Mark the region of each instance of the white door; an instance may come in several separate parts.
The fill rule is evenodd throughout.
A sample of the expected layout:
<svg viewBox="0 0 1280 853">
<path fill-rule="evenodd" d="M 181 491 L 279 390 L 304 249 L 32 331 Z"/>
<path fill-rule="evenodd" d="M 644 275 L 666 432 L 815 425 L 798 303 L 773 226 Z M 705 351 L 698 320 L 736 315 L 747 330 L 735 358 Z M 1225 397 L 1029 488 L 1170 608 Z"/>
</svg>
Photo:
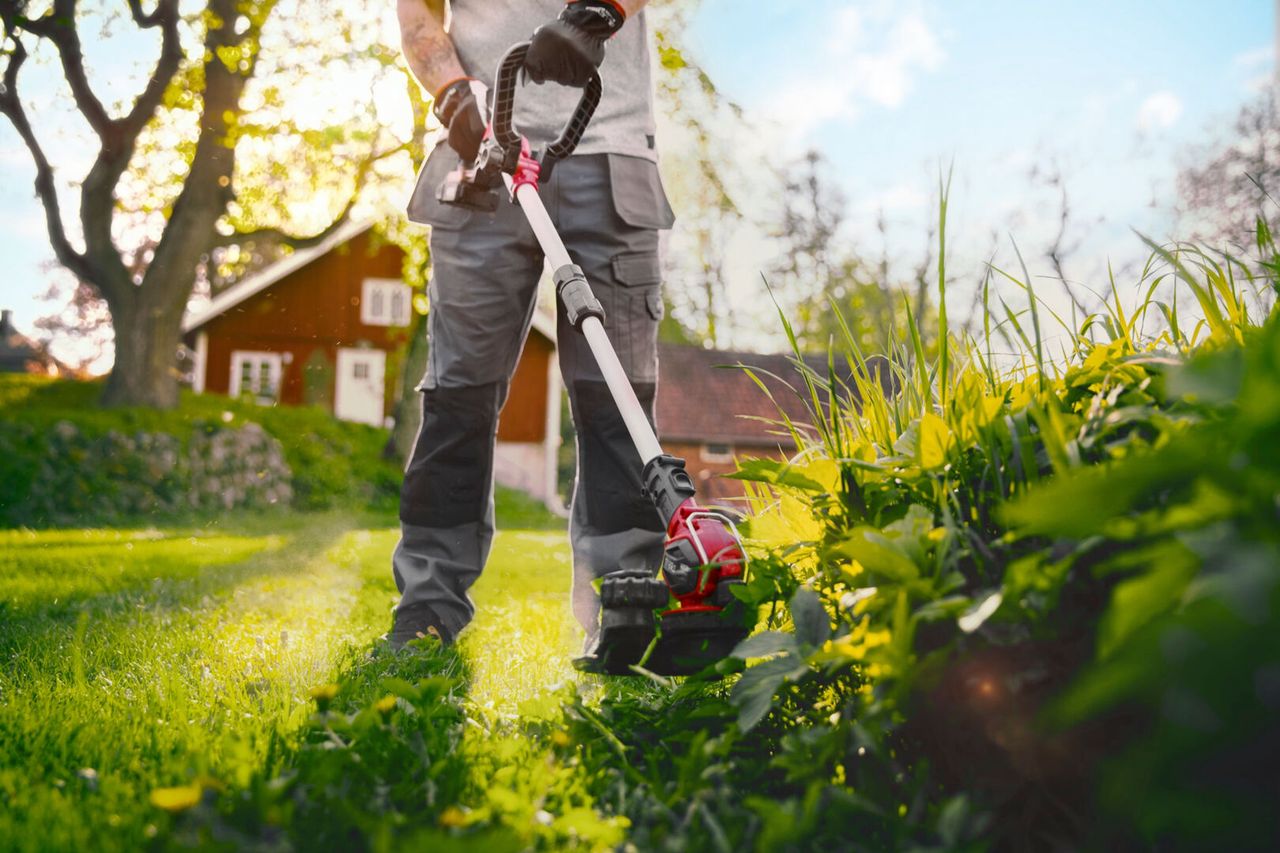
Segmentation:
<svg viewBox="0 0 1280 853">
<path fill-rule="evenodd" d="M 386 354 L 382 350 L 364 349 L 339 349 L 337 357 L 337 376 L 335 394 L 335 415 L 342 419 L 382 426 L 384 415 L 384 382 Z"/>
</svg>

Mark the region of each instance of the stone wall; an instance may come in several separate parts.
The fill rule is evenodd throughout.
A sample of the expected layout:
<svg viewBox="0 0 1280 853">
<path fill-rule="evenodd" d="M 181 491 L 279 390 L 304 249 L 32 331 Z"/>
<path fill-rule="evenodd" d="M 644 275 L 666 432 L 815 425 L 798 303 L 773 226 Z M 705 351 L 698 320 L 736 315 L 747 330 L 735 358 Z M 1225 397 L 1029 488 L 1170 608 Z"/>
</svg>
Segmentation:
<svg viewBox="0 0 1280 853">
<path fill-rule="evenodd" d="M 27 452 L 34 466 L 30 480 L 0 496 L 0 523 L 39 525 L 102 523 L 189 512 L 263 508 L 276 505 L 288 505 L 292 498 L 291 474 L 280 443 L 253 422 L 237 429 L 217 424 L 198 424 L 186 439 L 165 432 L 109 432 L 90 435 L 65 419 L 40 435 L 29 425 L 9 425 L 0 434 L 0 452 Z M 26 494 L 13 493 L 21 487 Z"/>
</svg>

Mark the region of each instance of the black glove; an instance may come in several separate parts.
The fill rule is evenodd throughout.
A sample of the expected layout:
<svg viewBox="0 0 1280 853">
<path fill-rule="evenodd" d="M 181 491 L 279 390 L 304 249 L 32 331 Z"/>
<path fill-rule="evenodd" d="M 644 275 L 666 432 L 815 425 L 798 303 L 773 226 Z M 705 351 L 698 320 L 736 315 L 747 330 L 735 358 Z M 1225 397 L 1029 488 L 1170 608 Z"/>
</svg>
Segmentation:
<svg viewBox="0 0 1280 853">
<path fill-rule="evenodd" d="M 525 61 L 525 71 L 536 84 L 550 81 L 569 86 L 584 87 L 603 61 L 605 54 L 605 41 L 614 35 L 625 23 L 625 14 L 619 5 L 611 0 L 570 0 L 557 19 L 537 29 L 532 37 Z"/>
<path fill-rule="evenodd" d="M 486 128 L 481 106 L 487 97 L 487 89 L 479 80 L 463 77 L 450 83 L 436 95 L 432 112 L 446 129 L 448 143 L 460 156 L 464 162 L 470 164 L 475 162 Z"/>
</svg>

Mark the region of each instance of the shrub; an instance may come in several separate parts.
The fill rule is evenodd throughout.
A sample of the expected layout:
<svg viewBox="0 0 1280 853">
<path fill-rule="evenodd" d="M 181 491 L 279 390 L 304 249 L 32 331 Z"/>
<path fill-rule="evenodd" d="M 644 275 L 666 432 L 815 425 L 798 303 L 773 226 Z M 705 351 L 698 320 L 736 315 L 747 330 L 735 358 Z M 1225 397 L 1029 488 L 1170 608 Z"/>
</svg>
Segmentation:
<svg viewBox="0 0 1280 853">
<path fill-rule="evenodd" d="M 789 424 L 803 451 L 789 463 L 749 460 L 737 476 L 754 483 L 756 511 L 748 527 L 756 555 L 747 599 L 776 607 L 764 628 L 736 652 L 752 662 L 732 692 L 741 728 L 799 712 L 805 752 L 819 763 L 817 797 L 867 800 L 858 829 L 896 845 L 974 842 L 1014 848 L 1150 845 L 1254 847 L 1275 833 L 1269 803 L 1279 741 L 1275 631 L 1280 622 L 1280 444 L 1280 320 L 1251 320 L 1241 283 L 1276 287 L 1236 261 L 1180 248 L 1155 251 L 1144 289 L 1173 278 L 1194 293 L 1205 320 L 1191 333 L 1180 327 L 1175 306 L 1149 299 L 1134 315 L 1115 306 L 1071 329 L 1069 350 L 1057 365 L 1044 359 L 1037 299 L 1025 280 L 1029 309 L 1003 319 L 1022 339 L 1026 368 L 1001 374 L 990 359 L 991 313 L 986 313 L 986 341 L 942 339 L 937 361 L 927 359 L 911 327 L 895 360 L 902 392 L 890 398 L 870 379 L 851 388 L 809 370 L 800 393 L 812 402 L 813 425 Z M 1147 312 L 1164 314 L 1168 326 L 1155 338 L 1138 332 Z M 812 838 L 813 829 L 793 822 L 791 841 Z M 808 708 L 795 704 L 798 695 L 817 696 Z"/>
<path fill-rule="evenodd" d="M 234 507 L 257 508 L 279 504 L 307 510 L 349 505 L 390 508 L 398 497 L 400 466 L 381 457 L 386 431 L 338 420 L 319 408 L 262 407 L 218 397 L 184 394 L 177 410 L 97 408 L 98 383 L 54 381 L 44 377 L 4 376 L 0 378 L 0 474 L 0 525 L 27 525 L 115 523 L 124 519 L 210 512 Z"/>
</svg>

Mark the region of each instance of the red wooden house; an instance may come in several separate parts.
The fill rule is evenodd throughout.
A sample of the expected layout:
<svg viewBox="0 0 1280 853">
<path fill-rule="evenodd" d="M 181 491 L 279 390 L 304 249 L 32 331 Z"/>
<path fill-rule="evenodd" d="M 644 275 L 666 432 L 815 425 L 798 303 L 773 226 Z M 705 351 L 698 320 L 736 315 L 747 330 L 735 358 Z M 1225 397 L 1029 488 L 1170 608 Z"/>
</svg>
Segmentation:
<svg viewBox="0 0 1280 853">
<path fill-rule="evenodd" d="M 377 238 L 368 224 L 352 223 L 315 247 L 301 250 L 230 287 L 184 320 L 184 341 L 194 355 L 191 385 L 196 392 L 254 398 L 263 404 L 321 405 L 340 418 L 380 426 L 387 423 L 402 381 L 401 372 L 413 317 L 412 292 L 402 279 L 403 251 Z M 521 357 L 500 422 L 495 473 L 497 480 L 554 504 L 561 389 L 555 360 L 554 321 L 538 313 Z"/>
</svg>

